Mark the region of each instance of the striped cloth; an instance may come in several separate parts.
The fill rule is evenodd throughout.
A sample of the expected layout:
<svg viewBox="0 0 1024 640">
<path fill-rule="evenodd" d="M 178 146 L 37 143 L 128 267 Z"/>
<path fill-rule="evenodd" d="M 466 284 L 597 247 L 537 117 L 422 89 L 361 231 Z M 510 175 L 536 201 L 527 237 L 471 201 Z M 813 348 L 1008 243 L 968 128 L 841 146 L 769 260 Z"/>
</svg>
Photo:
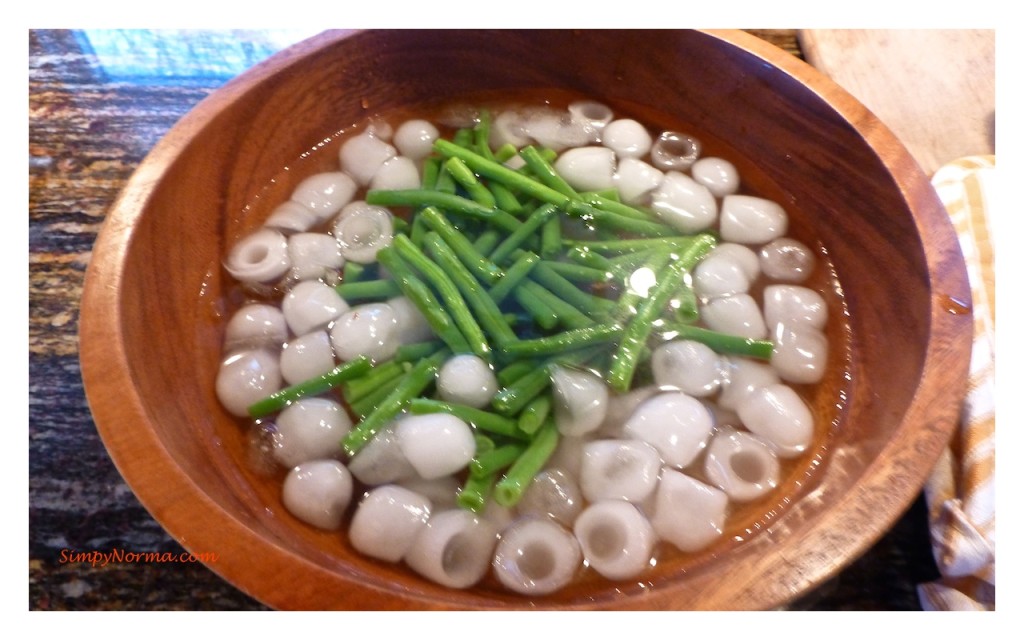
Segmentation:
<svg viewBox="0 0 1024 640">
<path fill-rule="evenodd" d="M 961 244 L 973 297 L 974 339 L 970 368 L 968 391 L 959 427 L 925 486 L 925 495 L 928 505 L 933 552 L 942 578 L 919 586 L 918 593 L 924 610 L 995 610 L 995 399 L 994 388 L 995 308 L 994 265 L 990 213 L 992 204 L 986 192 L 992 193 L 995 174 L 995 156 L 972 156 L 955 161 L 943 167 L 933 176 L 932 183 L 949 212 Z"/>
</svg>

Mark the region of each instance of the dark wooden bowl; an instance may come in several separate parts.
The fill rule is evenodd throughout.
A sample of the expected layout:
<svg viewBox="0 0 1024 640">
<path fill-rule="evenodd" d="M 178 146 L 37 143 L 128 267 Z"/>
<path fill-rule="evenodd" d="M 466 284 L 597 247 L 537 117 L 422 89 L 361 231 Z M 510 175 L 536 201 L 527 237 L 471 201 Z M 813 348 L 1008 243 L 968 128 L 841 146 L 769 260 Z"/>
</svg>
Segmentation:
<svg viewBox="0 0 1024 640">
<path fill-rule="evenodd" d="M 496 608 L 759 609 L 777 607 L 824 581 L 867 549 L 898 518 L 918 492 L 954 427 L 966 379 L 971 335 L 970 293 L 955 234 L 927 178 L 889 130 L 852 97 L 804 63 L 750 36 L 738 32 L 628 31 L 403 31 L 328 33 L 291 48 L 234 80 L 199 105 L 160 142 L 139 168 L 111 211 L 92 255 L 82 308 L 81 359 L 87 393 L 101 436 L 123 476 L 153 515 L 187 550 L 218 554 L 210 569 L 270 606 L 292 609 L 459 609 Z M 754 188 L 772 195 L 789 208 L 795 225 L 827 251 L 841 288 L 832 299 L 836 340 L 837 366 L 812 400 L 832 425 L 804 469 L 790 477 L 778 511 L 734 534 L 750 539 L 739 545 L 729 539 L 698 556 L 661 561 L 642 584 L 584 584 L 535 602 L 487 588 L 461 592 L 435 587 L 397 567 L 380 565 L 353 554 L 341 534 L 318 533 L 292 519 L 281 507 L 276 488 L 247 469 L 245 432 L 219 407 L 213 389 L 226 306 L 220 261 L 231 241 L 260 223 L 268 202 L 287 193 L 302 171 L 281 172 L 284 165 L 301 169 L 324 138 L 375 113 L 488 91 L 553 89 L 582 93 L 665 126 L 684 122 L 738 157 Z"/>
</svg>

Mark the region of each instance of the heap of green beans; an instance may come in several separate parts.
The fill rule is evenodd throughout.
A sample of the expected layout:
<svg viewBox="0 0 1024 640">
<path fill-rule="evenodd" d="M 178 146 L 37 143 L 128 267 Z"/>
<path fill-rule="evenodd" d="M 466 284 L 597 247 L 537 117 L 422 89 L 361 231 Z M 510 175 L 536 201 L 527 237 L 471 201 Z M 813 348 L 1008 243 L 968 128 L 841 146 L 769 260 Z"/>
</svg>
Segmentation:
<svg viewBox="0 0 1024 640">
<path fill-rule="evenodd" d="M 475 429 L 477 449 L 457 501 L 462 507 L 479 512 L 490 499 L 505 507 L 514 505 L 557 447 L 558 437 L 550 372 L 556 366 L 584 367 L 603 377 L 613 391 L 626 392 L 645 373 L 653 341 L 677 336 L 700 341 L 719 352 L 768 359 L 772 343 L 725 335 L 699 327 L 689 273 L 717 241 L 712 233 L 683 235 L 660 221 L 652 212 L 620 202 L 616 193 L 577 193 L 552 167 L 553 152 L 535 147 L 490 149 L 490 121 L 486 111 L 474 127 L 458 131 L 452 140 L 438 139 L 425 163 L 421 189 L 368 191 L 364 200 L 402 214 L 406 220 L 391 245 L 378 251 L 378 265 L 348 265 L 336 291 L 352 305 L 404 295 L 421 311 L 438 339 L 400 348 L 393 359 L 372 364 L 364 358 L 343 364 L 325 376 L 284 390 L 250 408 L 254 419 L 278 411 L 297 398 L 337 387 L 358 421 L 341 443 L 348 456 L 355 456 L 383 426 L 404 412 L 415 414 L 446 412 L 463 419 Z M 448 356 L 473 353 L 491 364 L 501 387 L 488 408 L 478 409 L 433 398 L 434 376 Z M 642 267 L 656 273 L 656 284 L 647 292 L 629 288 L 629 275 Z M 521 170 L 511 169 L 502 162 L 517 153 L 526 162 Z M 585 234 L 569 235 L 565 229 L 586 228 Z"/>
</svg>

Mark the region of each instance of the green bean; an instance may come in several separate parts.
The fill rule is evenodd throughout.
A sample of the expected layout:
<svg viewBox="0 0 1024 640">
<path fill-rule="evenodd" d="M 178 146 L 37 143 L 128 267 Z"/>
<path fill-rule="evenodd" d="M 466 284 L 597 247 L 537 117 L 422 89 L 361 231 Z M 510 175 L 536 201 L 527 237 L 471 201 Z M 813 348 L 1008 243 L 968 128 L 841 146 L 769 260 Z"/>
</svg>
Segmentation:
<svg viewBox="0 0 1024 640">
<path fill-rule="evenodd" d="M 519 289 L 539 300 L 552 309 L 557 317 L 557 324 L 572 329 L 584 328 L 595 324 L 596 320 L 543 285 L 532 280 L 528 280 L 520 285 Z"/>
<path fill-rule="evenodd" d="M 484 331 L 494 339 L 498 345 L 516 339 L 517 335 L 505 319 L 496 302 L 483 290 L 478 286 L 478 282 L 461 261 L 450 246 L 436 232 L 430 232 L 424 239 L 425 250 L 448 274 L 464 297 L 467 303 L 473 310 Z"/>
<path fill-rule="evenodd" d="M 372 362 L 364 356 L 360 357 L 340 365 L 326 373 L 311 379 L 296 384 L 274 393 L 250 405 L 247 410 L 250 417 L 254 419 L 260 418 L 283 409 L 290 403 L 305 397 L 318 395 L 345 382 L 364 375 L 372 369 Z"/>
<path fill-rule="evenodd" d="M 472 170 L 479 174 L 502 183 L 515 190 L 536 198 L 544 202 L 563 208 L 569 206 L 571 198 L 545 185 L 539 181 L 526 176 L 497 162 L 486 158 L 472 151 L 459 146 L 443 139 L 439 139 L 434 142 L 434 147 L 437 152 L 446 157 L 457 157 L 464 161 Z"/>
<path fill-rule="evenodd" d="M 536 147 L 529 145 L 519 150 L 519 154 L 530 168 L 534 175 L 547 186 L 571 198 L 578 198 L 579 194 L 556 172 L 552 166 Z"/>
<path fill-rule="evenodd" d="M 612 263 L 624 271 L 631 271 L 643 265 L 646 260 L 653 255 L 656 251 L 666 249 L 663 247 L 658 249 L 651 248 L 633 252 L 620 254 L 609 258 Z"/>
<path fill-rule="evenodd" d="M 485 205 L 471 199 L 454 194 L 435 190 L 417 189 L 406 189 L 402 190 L 369 190 L 365 199 L 367 203 L 387 207 L 437 207 L 446 211 L 473 219 L 484 221 L 510 233 L 518 229 L 523 223 L 509 213 L 496 208 L 493 204 Z"/>
<path fill-rule="evenodd" d="M 616 199 L 618 196 L 617 191 L 614 198 L 601 192 L 586 192 L 579 194 L 582 200 L 602 210 L 622 216 L 638 220 L 657 221 L 657 215 L 652 212 L 649 212 L 627 205 Z"/>
<path fill-rule="evenodd" d="M 561 232 L 561 218 L 557 216 L 551 218 L 543 225 L 541 233 L 541 245 L 540 254 L 542 258 L 550 260 L 560 255 L 562 239 Z"/>
<path fill-rule="evenodd" d="M 490 476 L 509 467 L 524 453 L 527 448 L 526 444 L 505 444 L 497 447 L 493 450 L 477 454 L 469 463 L 469 474 L 477 476 Z"/>
<path fill-rule="evenodd" d="M 536 369 L 538 366 L 537 362 L 532 360 L 520 360 L 507 365 L 499 370 L 496 375 L 499 383 L 504 387 L 509 385 L 524 375 Z"/>
<path fill-rule="evenodd" d="M 432 190 L 436 189 L 437 182 L 441 168 L 441 159 L 435 155 L 424 159 L 422 172 L 421 185 L 424 189 Z"/>
<path fill-rule="evenodd" d="M 404 294 L 422 314 L 435 334 L 455 353 L 463 353 L 471 351 L 469 344 L 452 318 L 424 282 L 415 275 L 411 269 L 390 245 L 378 251 L 377 256 L 378 262 L 390 271 Z"/>
<path fill-rule="evenodd" d="M 648 297 L 638 306 L 637 311 L 624 330 L 618 349 L 607 374 L 608 384 L 616 391 L 625 392 L 631 384 L 635 371 L 648 337 L 653 329 L 652 323 L 659 317 L 668 301 L 680 284 L 687 273 L 715 244 L 715 239 L 710 234 L 703 234 L 695 244 L 682 252 L 678 259 L 672 261 L 664 271 L 658 275 L 658 282 L 648 293 Z"/>
<path fill-rule="evenodd" d="M 505 271 L 504 275 L 488 292 L 489 297 L 497 304 L 501 304 L 507 296 L 515 290 L 518 286 L 530 273 L 540 261 L 540 257 L 530 252 L 524 252 L 516 258 L 515 262 Z"/>
<path fill-rule="evenodd" d="M 473 135 L 473 147 L 476 152 L 489 159 L 493 159 L 493 153 L 490 147 L 491 117 L 491 112 L 487 109 L 482 109 L 479 114 L 476 123 L 472 129 Z"/>
<path fill-rule="evenodd" d="M 497 447 L 496 446 L 492 438 L 476 431 L 473 435 L 475 446 L 475 451 L 477 454 L 493 450 Z"/>
<path fill-rule="evenodd" d="M 599 208 L 595 209 L 584 214 L 603 230 L 613 230 L 650 237 L 669 237 L 678 236 L 679 231 L 672 227 L 663 223 L 646 219 L 627 216 L 616 212 L 608 211 Z"/>
<path fill-rule="evenodd" d="M 445 166 L 443 160 L 440 160 L 438 175 L 436 180 L 434 189 L 439 192 L 454 195 L 457 191 L 457 184 L 454 178 Z"/>
<path fill-rule="evenodd" d="M 448 305 L 448 311 L 456 325 L 468 342 L 473 353 L 486 360 L 490 360 L 491 348 L 484 333 L 458 288 L 445 270 L 414 245 L 408 237 L 401 235 L 395 235 L 392 247 L 401 257 L 422 274 L 438 293 L 443 302 Z"/>
<path fill-rule="evenodd" d="M 367 266 L 362 264 L 351 261 L 347 261 L 343 267 L 342 276 L 343 282 L 349 283 L 353 283 L 359 280 L 365 276 L 369 270 Z"/>
<path fill-rule="evenodd" d="M 549 330 L 557 326 L 559 322 L 559 317 L 555 310 L 542 299 L 525 289 L 524 286 L 518 286 L 512 292 L 513 296 L 519 304 L 531 317 L 535 323 L 544 329 Z M 525 284 L 531 284 L 528 280 Z"/>
<path fill-rule="evenodd" d="M 411 413 L 416 414 L 447 413 L 459 418 L 480 430 L 497 435 L 520 440 L 527 439 L 524 434 L 519 431 L 517 421 L 492 412 L 460 404 L 425 398 L 416 398 L 410 402 L 408 408 Z"/>
<path fill-rule="evenodd" d="M 512 143 L 505 143 L 493 152 L 493 157 L 489 158 L 491 160 L 499 163 L 503 163 L 518 154 L 518 150 Z"/>
<path fill-rule="evenodd" d="M 345 384 L 343 394 L 344 400 L 350 404 L 367 396 L 383 384 L 401 377 L 406 371 L 402 364 L 393 360 L 389 360 L 376 366 L 363 376 L 349 381 Z"/>
<path fill-rule="evenodd" d="M 354 456 L 373 438 L 376 433 L 401 412 L 408 402 L 421 394 L 434 382 L 438 368 L 448 354 L 447 350 L 443 350 L 430 357 L 419 361 L 396 388 L 390 392 L 374 410 L 360 420 L 342 440 L 342 446 L 347 455 Z"/>
<path fill-rule="evenodd" d="M 610 274 L 606 271 L 574 263 L 551 260 L 543 260 L 541 264 L 569 281 L 584 284 L 598 284 L 607 282 L 610 278 Z"/>
<path fill-rule="evenodd" d="M 491 252 L 489 259 L 496 264 L 501 264 L 515 251 L 544 224 L 559 212 L 555 205 L 545 204 L 535 210 L 523 223 L 520 228 L 510 234 Z"/>
<path fill-rule="evenodd" d="M 676 294 L 675 299 L 670 302 L 675 310 L 675 316 L 678 321 L 687 324 L 695 323 L 699 318 L 699 306 L 697 297 L 692 282 L 692 274 L 687 275 Z"/>
<path fill-rule="evenodd" d="M 349 304 L 365 301 L 387 299 L 401 294 L 401 290 L 395 281 L 388 279 L 371 280 L 350 282 L 346 280 L 335 286 L 335 291 Z"/>
<path fill-rule="evenodd" d="M 348 401 L 349 408 L 360 418 L 367 416 L 389 396 L 391 392 L 398 388 L 409 374 L 404 368 L 399 376 L 385 381 L 381 381 L 379 385 L 357 400 L 352 401 Z"/>
<path fill-rule="evenodd" d="M 526 405 L 550 386 L 550 367 L 557 364 L 577 366 L 585 363 L 606 349 L 601 345 L 596 347 L 589 347 L 575 351 L 561 354 L 547 359 L 539 366 L 498 391 L 490 404 L 495 410 L 504 415 L 511 416 L 517 415 Z"/>
<path fill-rule="evenodd" d="M 668 324 L 665 328 L 658 331 L 665 336 L 677 340 L 691 340 L 703 343 L 717 353 L 731 355 L 736 355 L 766 360 L 771 360 L 774 346 L 770 340 L 762 340 L 747 338 L 686 324 Z"/>
<path fill-rule="evenodd" d="M 685 250 L 696 242 L 706 233 L 690 236 L 680 236 L 615 240 L 573 240 L 563 241 L 563 245 L 570 249 L 577 247 L 606 254 L 620 255 L 649 249 L 664 248 L 680 251 Z"/>
<path fill-rule="evenodd" d="M 571 247 L 566 253 L 568 258 L 578 264 L 603 271 L 609 275 L 609 279 L 613 280 L 617 282 L 621 282 L 627 277 L 628 273 L 613 263 L 606 257 L 602 255 L 588 246 L 584 245 Z"/>
<path fill-rule="evenodd" d="M 501 241 L 502 237 L 498 231 L 493 229 L 488 229 L 480 234 L 473 242 L 474 248 L 482 255 L 486 255 L 492 252 L 498 245 Z"/>
<path fill-rule="evenodd" d="M 650 289 L 657 281 L 658 276 L 671 260 L 671 253 L 666 250 L 655 250 L 642 266 L 638 267 L 633 273 L 643 268 L 650 269 L 652 277 L 648 290 L 640 291 L 634 288 L 631 276 L 625 280 L 623 293 L 618 298 L 613 316 L 617 319 L 624 321 L 636 313 L 636 305 L 647 296 Z"/>
<path fill-rule="evenodd" d="M 552 406 L 551 395 L 539 395 L 527 404 L 520 413 L 518 419 L 518 426 L 520 431 L 526 434 L 531 435 L 537 431 L 547 418 L 550 413 Z"/>
<path fill-rule="evenodd" d="M 403 344 L 398 347 L 393 358 L 393 362 L 403 363 L 412 361 L 416 361 L 422 358 L 428 357 L 437 351 L 444 347 L 444 343 L 437 340 L 414 343 Z"/>
<path fill-rule="evenodd" d="M 485 207 L 492 209 L 496 206 L 495 198 L 489 189 L 483 184 L 477 180 L 476 176 L 462 160 L 458 158 L 449 158 L 445 163 L 446 168 L 451 174 L 457 183 L 461 185 L 469 195 L 472 200 Z"/>
<path fill-rule="evenodd" d="M 516 357 L 528 357 L 549 355 L 613 341 L 622 331 L 622 326 L 616 322 L 574 329 L 534 339 L 520 340 L 503 345 L 502 350 L 504 355 Z"/>
<path fill-rule="evenodd" d="M 484 476 L 477 476 L 469 474 L 467 478 L 456 497 L 456 502 L 459 507 L 476 513 L 482 512 L 492 492 L 496 479 L 497 473 Z"/>
<path fill-rule="evenodd" d="M 495 500 L 500 506 L 511 507 L 517 504 L 533 479 L 542 469 L 556 449 L 559 439 L 559 434 L 553 418 L 549 417 L 538 430 L 530 444 L 508 469 L 500 480 L 495 484 L 494 491 Z"/>
<path fill-rule="evenodd" d="M 426 207 L 419 213 L 429 228 L 437 233 L 451 248 L 463 263 L 477 279 L 488 285 L 494 285 L 502 276 L 502 270 L 496 265 L 476 250 L 470 240 L 463 234 L 437 209 L 433 207 Z"/>
<path fill-rule="evenodd" d="M 560 298 L 571 304 L 587 315 L 593 317 L 599 317 L 610 312 L 615 309 L 615 302 L 604 298 L 599 298 L 579 289 L 570 281 L 551 268 L 548 263 L 542 261 L 531 273 L 530 278 L 539 283 Z"/>
</svg>

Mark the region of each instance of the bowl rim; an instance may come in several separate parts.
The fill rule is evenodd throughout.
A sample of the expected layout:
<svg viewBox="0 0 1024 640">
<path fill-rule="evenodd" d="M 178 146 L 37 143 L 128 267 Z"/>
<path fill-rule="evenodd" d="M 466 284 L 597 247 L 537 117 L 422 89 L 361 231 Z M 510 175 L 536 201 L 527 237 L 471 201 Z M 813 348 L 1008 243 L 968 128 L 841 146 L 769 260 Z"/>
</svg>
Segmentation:
<svg viewBox="0 0 1024 640">
<path fill-rule="evenodd" d="M 139 165 L 108 212 L 87 269 L 80 314 L 80 361 L 83 381 L 96 428 L 115 465 L 142 504 L 171 536 L 192 554 L 215 551 L 221 539 L 230 538 L 238 553 L 205 564 L 229 583 L 271 607 L 283 609 L 355 608 L 373 610 L 393 595 L 381 585 L 359 583 L 359 596 L 340 598 L 325 586 L 351 586 L 353 582 L 300 556 L 262 536 L 226 512 L 177 465 L 153 431 L 119 428 L 127 419 L 141 424 L 149 420 L 145 404 L 132 385 L 127 349 L 119 340 L 121 283 L 135 225 L 151 198 L 150 189 L 187 145 L 187 141 L 211 122 L 232 101 L 266 78 L 325 47 L 333 46 L 359 32 L 328 31 L 292 46 L 249 69 L 210 94 L 171 128 Z M 926 176 L 894 134 L 850 94 L 805 62 L 750 34 L 728 30 L 709 30 L 701 33 L 752 54 L 802 83 L 856 127 L 892 175 L 914 216 L 928 265 L 936 265 L 932 288 L 970 297 L 966 272 L 952 226 Z M 889 484 L 896 475 L 916 489 L 898 500 L 886 501 L 867 529 L 838 541 L 807 535 L 794 543 L 791 560 L 800 574 L 797 583 L 789 582 L 764 591 L 764 608 L 777 608 L 815 587 L 863 553 L 886 532 L 910 504 L 931 470 L 907 464 L 907 455 L 879 456 L 865 470 L 864 486 L 844 494 L 831 508 L 839 516 L 863 511 L 865 496 L 892 490 Z M 960 405 L 936 393 L 922 394 L 937 370 L 958 370 L 955 379 L 966 382 L 970 348 L 971 314 L 951 314 L 941 298 L 933 294 L 930 309 L 931 334 L 915 396 L 885 450 L 901 447 L 931 461 L 937 459 L 956 426 Z M 311 587 L 299 589 L 274 579 L 277 574 L 297 569 L 306 572 Z M 407 593 L 402 606 L 418 610 L 451 607 Z M 188 528 L 200 511 L 208 526 Z M 646 609 L 656 602 L 643 598 L 633 605 Z M 829 555 L 832 564 L 819 562 L 823 552 Z M 670 593 L 659 604 L 671 605 Z M 943 396 L 951 396 L 948 385 L 941 390 Z M 817 556 L 818 563 L 804 561 Z"/>
</svg>

